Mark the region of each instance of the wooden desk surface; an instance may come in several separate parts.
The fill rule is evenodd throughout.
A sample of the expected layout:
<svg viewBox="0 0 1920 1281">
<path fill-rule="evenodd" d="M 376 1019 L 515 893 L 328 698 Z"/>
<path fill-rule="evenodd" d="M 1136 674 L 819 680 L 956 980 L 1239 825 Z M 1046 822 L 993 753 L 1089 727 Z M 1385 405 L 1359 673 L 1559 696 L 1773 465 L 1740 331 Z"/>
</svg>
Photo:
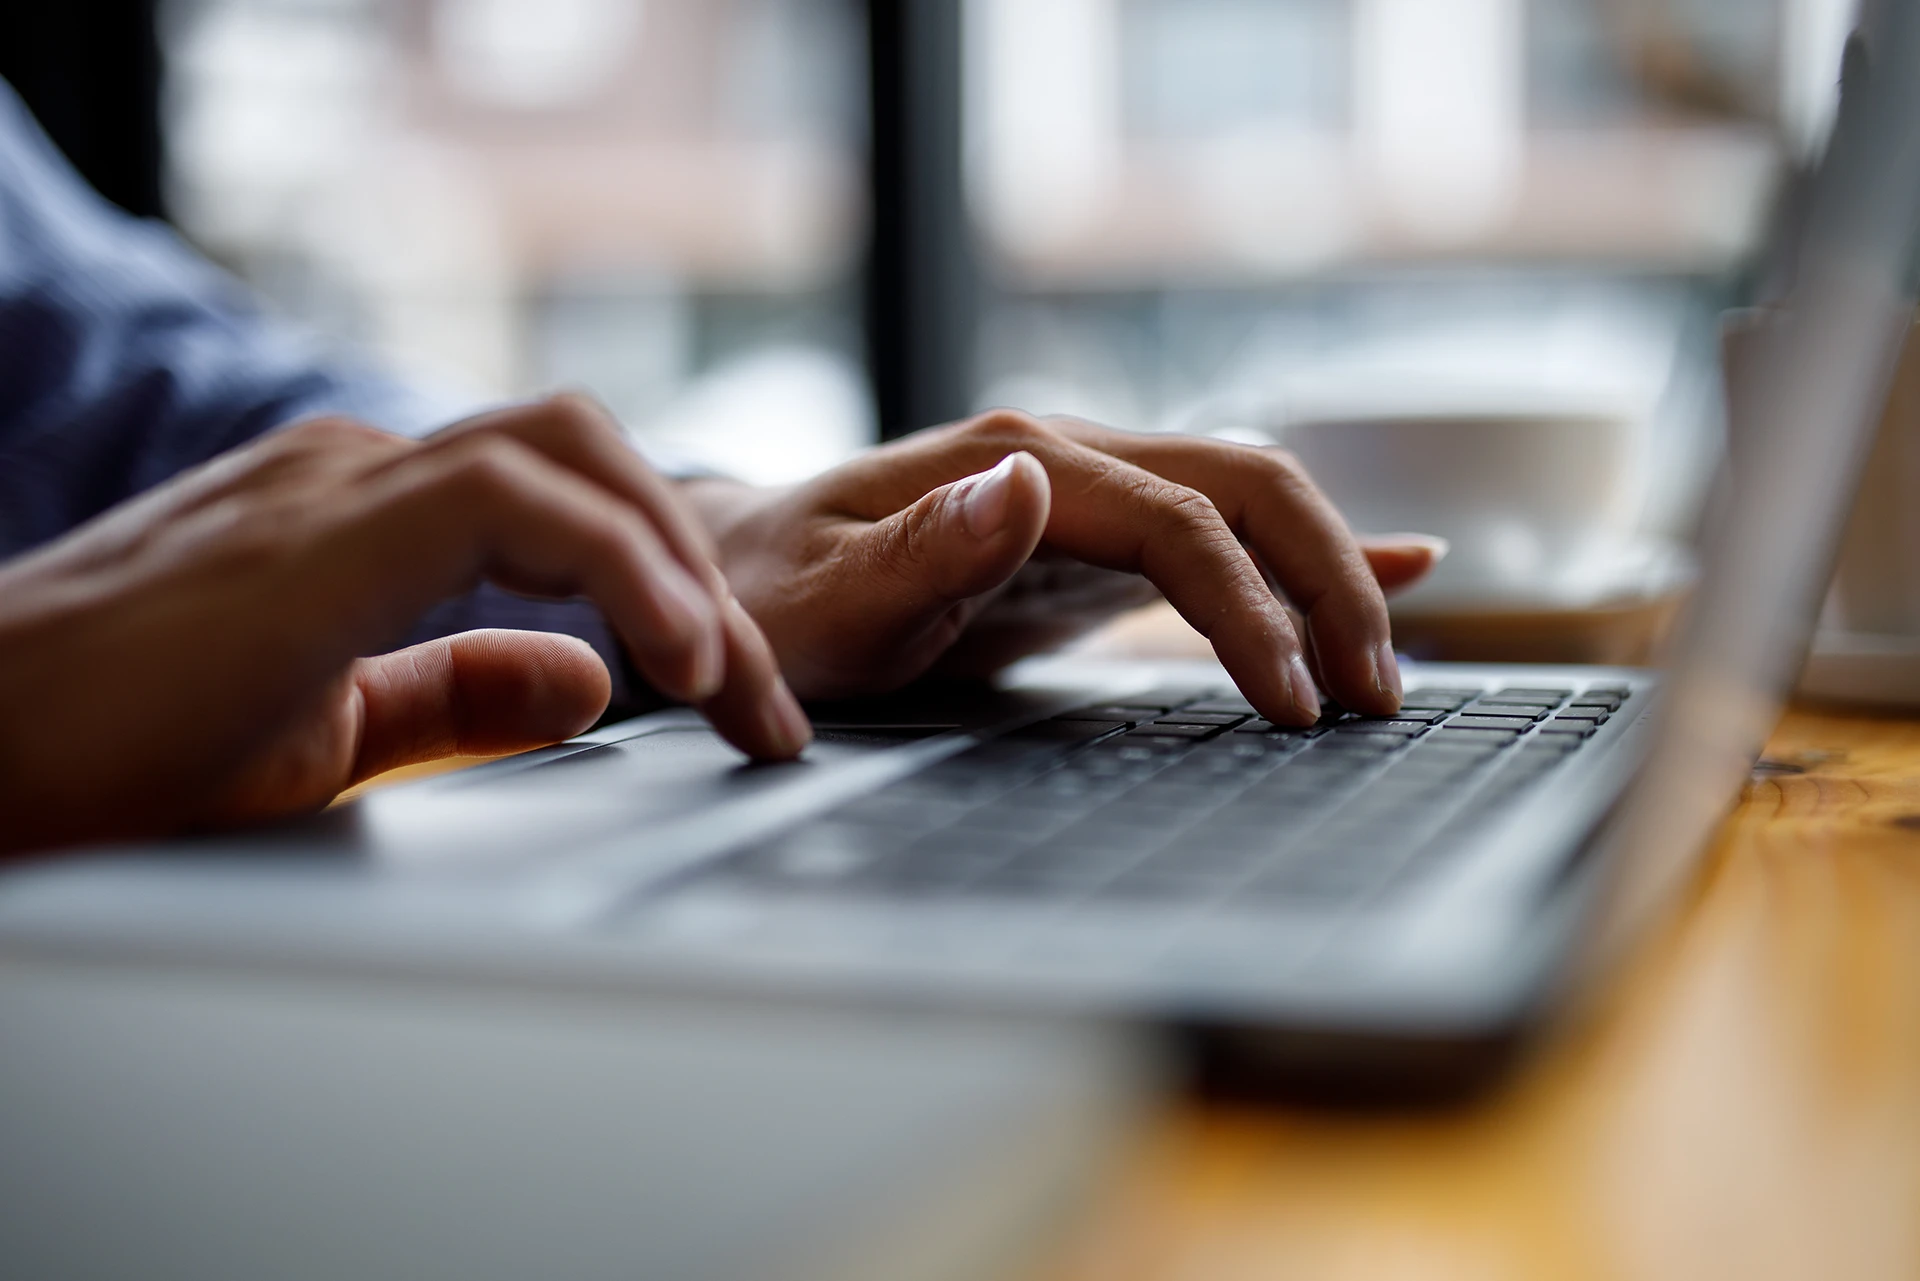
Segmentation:
<svg viewBox="0 0 1920 1281">
<path fill-rule="evenodd" d="M 1496 1096 L 1469 1110 L 1416 1118 L 1341 1116 L 1174 1105 L 1150 1126 L 1035 1281 L 1240 1281 L 1253 1278 L 1398 1280 L 1836 1278 L 1859 1281 L 1920 1276 L 1920 723 L 1792 712 L 1775 733 L 1768 757 L 1805 773 L 1760 770 L 1722 832 L 1688 903 L 1580 1018 L 1554 1036 Z"/>
</svg>

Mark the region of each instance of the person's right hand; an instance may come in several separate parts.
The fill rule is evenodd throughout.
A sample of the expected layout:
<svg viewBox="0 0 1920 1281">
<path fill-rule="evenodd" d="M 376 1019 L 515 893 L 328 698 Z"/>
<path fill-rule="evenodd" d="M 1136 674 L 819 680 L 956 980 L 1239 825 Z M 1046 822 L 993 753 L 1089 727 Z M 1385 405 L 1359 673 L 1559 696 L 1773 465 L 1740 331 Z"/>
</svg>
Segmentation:
<svg viewBox="0 0 1920 1281">
<path fill-rule="evenodd" d="M 522 632 L 476 632 L 386 654 L 431 604 L 488 580 L 526 595 L 591 597 L 644 675 L 661 692 L 696 703 L 726 738 L 756 758 L 793 757 L 810 739 L 808 722 L 777 671 L 765 639 L 714 568 L 708 538 L 592 402 L 565 396 L 481 416 L 416 442 L 338 418 L 301 423 L 215 460 L 0 568 L 0 850 L 152 835 L 313 810 L 357 780 L 402 764 L 451 754 L 512 751 L 559 740 L 586 729 L 606 706 L 610 679 L 593 650 L 573 638 Z"/>
<path fill-rule="evenodd" d="M 1321 713 L 1316 682 L 1349 709 L 1381 715 L 1397 710 L 1402 692 L 1384 594 L 1423 577 L 1445 546 L 1415 534 L 1360 540 L 1293 457 L 1284 452 L 1180 435 L 1137 435 L 1078 420 L 995 410 L 876 448 L 798 486 L 767 490 L 716 480 L 692 480 L 682 487 L 714 535 L 732 588 L 765 631 L 789 681 L 804 698 L 885 692 L 934 669 L 977 675 L 1055 645 L 1147 592 L 1159 591 L 1210 643 L 1228 673 L 1260 714 L 1280 724 L 1309 724 Z"/>
</svg>

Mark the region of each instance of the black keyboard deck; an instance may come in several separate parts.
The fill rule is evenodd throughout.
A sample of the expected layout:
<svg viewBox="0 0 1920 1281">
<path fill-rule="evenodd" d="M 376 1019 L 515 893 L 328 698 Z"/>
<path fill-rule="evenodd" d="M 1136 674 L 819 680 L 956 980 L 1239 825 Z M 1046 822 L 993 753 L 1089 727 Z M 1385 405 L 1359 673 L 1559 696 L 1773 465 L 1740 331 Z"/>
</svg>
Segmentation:
<svg viewBox="0 0 1920 1281">
<path fill-rule="evenodd" d="M 1062 905 L 1091 900 L 1325 904 L 1391 892 L 1413 882 L 1453 845 L 1445 837 L 1483 821 L 1576 753 L 1633 695 L 1624 685 L 1582 687 L 1414 688 L 1394 718 L 1363 717 L 1334 707 L 1311 729 L 1282 729 L 1254 716 L 1251 706 L 1230 690 L 1164 690 L 1064 713 L 985 742 L 782 834 L 702 867 L 679 885 L 835 895 L 1038 899 Z"/>
</svg>

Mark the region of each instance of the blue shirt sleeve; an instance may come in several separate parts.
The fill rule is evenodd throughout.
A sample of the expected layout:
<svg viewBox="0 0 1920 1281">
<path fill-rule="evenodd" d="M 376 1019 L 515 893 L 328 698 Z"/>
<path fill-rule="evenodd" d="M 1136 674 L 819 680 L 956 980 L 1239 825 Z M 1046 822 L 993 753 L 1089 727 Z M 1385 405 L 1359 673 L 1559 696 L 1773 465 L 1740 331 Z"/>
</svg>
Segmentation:
<svg viewBox="0 0 1920 1281">
<path fill-rule="evenodd" d="M 26 551 L 192 466 L 290 421 L 322 413 L 346 414 L 401 434 L 420 435 L 475 409 L 365 368 L 267 315 L 245 288 L 197 254 L 164 225 L 132 218 L 103 201 L 74 174 L 5 82 L 0 80 L 0 559 Z M 477 627 L 508 626 L 572 633 L 594 644 L 614 672 L 616 702 L 630 699 L 626 663 L 597 610 L 583 602 L 535 602 L 486 588 L 431 611 L 413 641 Z"/>
</svg>

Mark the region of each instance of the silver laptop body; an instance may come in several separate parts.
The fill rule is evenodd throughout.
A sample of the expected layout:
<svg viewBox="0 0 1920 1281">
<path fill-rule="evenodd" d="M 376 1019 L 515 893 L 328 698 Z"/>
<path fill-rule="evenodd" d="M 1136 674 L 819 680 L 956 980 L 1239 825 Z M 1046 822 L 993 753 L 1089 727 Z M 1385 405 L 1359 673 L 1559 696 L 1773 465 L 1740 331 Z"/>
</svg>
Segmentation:
<svg viewBox="0 0 1920 1281">
<path fill-rule="evenodd" d="M 821 740 L 802 763 L 747 767 L 684 709 L 644 716 L 520 758 L 381 792 L 284 829 L 69 857 L 0 877 L 0 952 L 473 978 L 569 988 L 796 994 L 1103 1014 L 1193 1033 L 1204 1060 L 1241 1080 L 1310 1088 L 1444 1091 L 1481 1079 L 1592 954 L 1629 934 L 1688 870 L 1773 724 L 1805 646 L 1848 504 L 1912 309 L 1903 278 L 1920 200 L 1920 18 L 1902 2 L 1877 10 L 1798 235 L 1799 284 L 1738 402 L 1736 466 L 1664 691 L 1650 672 L 1576 667 L 1415 666 L 1405 715 L 1392 723 L 1345 721 L 1306 735 L 1263 728 L 1213 664 L 1031 661 L 992 689 L 932 689 L 817 711 Z"/>
</svg>

